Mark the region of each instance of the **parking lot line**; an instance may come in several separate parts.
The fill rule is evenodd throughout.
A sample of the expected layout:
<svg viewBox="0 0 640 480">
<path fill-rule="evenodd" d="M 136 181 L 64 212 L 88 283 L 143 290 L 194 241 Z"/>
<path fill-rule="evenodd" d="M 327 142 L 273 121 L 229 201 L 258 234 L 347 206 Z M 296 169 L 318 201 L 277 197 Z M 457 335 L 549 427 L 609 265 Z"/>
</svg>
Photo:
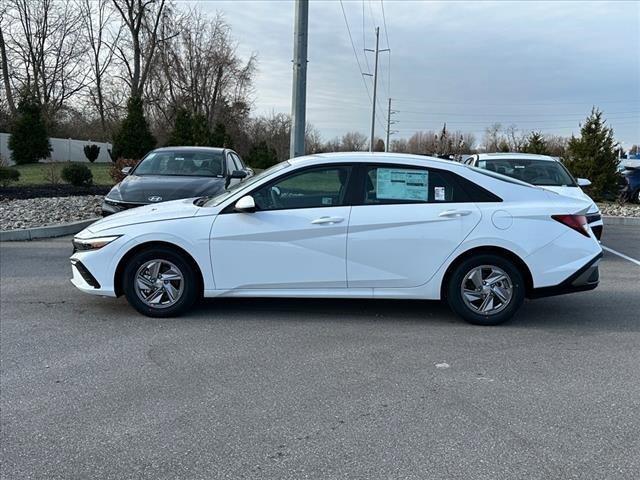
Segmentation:
<svg viewBox="0 0 640 480">
<path fill-rule="evenodd" d="M 616 255 L 633 263 L 639 266 L 640 266 L 640 260 L 637 260 L 622 253 L 610 248 L 603 245 L 602 244 L 602 248 L 607 251 Z"/>
</svg>

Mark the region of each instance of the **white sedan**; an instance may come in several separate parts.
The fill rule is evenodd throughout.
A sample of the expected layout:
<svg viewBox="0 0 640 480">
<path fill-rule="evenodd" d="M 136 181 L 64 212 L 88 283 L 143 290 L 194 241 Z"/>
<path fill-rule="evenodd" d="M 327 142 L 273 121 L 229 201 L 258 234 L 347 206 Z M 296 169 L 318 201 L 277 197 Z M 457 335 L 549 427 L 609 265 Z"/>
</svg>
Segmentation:
<svg viewBox="0 0 640 480">
<path fill-rule="evenodd" d="M 513 316 L 527 298 L 595 289 L 598 283 L 598 263 L 603 251 L 584 218 L 591 202 L 569 198 L 496 173 L 435 158 L 398 154 L 343 153 L 314 155 L 285 161 L 218 196 L 175 201 L 141 207 L 115 214 L 93 224 L 73 238 L 74 252 L 71 258 L 74 286 L 87 293 L 113 297 L 124 295 L 136 310 L 151 317 L 175 316 L 185 311 L 201 297 L 291 297 L 419 299 L 445 299 L 454 311 L 471 323 L 488 325 L 501 323 Z"/>
</svg>

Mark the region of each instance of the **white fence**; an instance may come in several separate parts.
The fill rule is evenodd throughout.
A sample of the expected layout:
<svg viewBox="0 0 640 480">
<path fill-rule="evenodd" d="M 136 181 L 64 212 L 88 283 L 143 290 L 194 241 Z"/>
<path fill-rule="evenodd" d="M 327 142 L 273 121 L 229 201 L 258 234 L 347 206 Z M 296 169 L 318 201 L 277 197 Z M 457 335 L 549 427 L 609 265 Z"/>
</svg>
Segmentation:
<svg viewBox="0 0 640 480">
<path fill-rule="evenodd" d="M 107 151 L 112 149 L 112 145 L 107 143 L 69 139 L 53 138 L 49 138 L 52 149 L 50 159 L 54 161 L 63 161 L 88 162 L 83 150 L 85 145 L 95 144 L 99 146 L 100 150 L 98 158 L 95 162 L 110 162 L 111 160 Z M 8 146 L 9 137 L 9 133 L 0 133 L 0 155 L 11 163 L 13 163 L 11 159 L 11 152 Z"/>
</svg>

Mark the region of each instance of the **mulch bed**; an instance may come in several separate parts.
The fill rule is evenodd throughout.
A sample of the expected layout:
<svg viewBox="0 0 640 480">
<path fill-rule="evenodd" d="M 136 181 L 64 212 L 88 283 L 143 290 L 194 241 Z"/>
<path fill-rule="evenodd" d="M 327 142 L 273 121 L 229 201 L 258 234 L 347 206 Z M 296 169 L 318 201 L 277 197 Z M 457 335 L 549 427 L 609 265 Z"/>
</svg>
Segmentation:
<svg viewBox="0 0 640 480">
<path fill-rule="evenodd" d="M 48 185 L 20 186 L 0 187 L 0 200 L 11 200 L 37 198 L 62 197 L 96 195 L 106 195 L 112 186 L 96 185 L 89 187 L 81 188 L 66 184 Z"/>
</svg>

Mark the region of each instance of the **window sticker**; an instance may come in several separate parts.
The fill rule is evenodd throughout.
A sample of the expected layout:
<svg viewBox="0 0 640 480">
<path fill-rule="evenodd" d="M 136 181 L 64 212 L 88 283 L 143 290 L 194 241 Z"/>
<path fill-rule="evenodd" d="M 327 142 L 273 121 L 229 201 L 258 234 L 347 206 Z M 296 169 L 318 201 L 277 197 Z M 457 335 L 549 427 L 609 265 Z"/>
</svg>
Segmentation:
<svg viewBox="0 0 640 480">
<path fill-rule="evenodd" d="M 436 186 L 435 188 L 434 186 L 434 200 L 437 201 L 445 201 L 445 187 Z"/>
<path fill-rule="evenodd" d="M 322 199 L 321 201 L 323 205 L 332 205 L 333 203 L 333 199 L 330 197 L 322 197 Z"/>
<path fill-rule="evenodd" d="M 428 201 L 428 192 L 427 188 L 428 180 L 428 171 L 424 170 L 385 168 L 377 168 L 377 198 L 382 199 Z"/>
</svg>

